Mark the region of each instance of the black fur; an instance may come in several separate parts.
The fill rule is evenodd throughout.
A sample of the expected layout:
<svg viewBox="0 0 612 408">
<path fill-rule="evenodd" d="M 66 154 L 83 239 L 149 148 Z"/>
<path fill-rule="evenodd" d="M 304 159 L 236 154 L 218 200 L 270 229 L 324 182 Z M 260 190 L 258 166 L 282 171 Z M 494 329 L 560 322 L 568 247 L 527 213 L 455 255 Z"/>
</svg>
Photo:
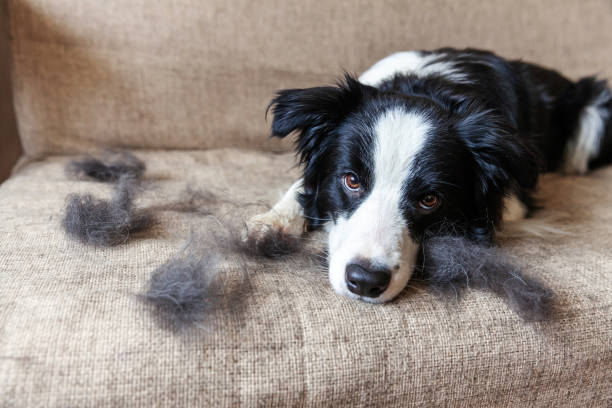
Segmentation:
<svg viewBox="0 0 612 408">
<path fill-rule="evenodd" d="M 414 240 L 421 240 L 425 232 L 449 223 L 459 226 L 470 239 L 485 244 L 493 243 L 495 227 L 500 223 L 505 195 L 515 193 L 529 208 L 533 207 L 532 193 L 540 172 L 559 169 L 567 143 L 575 134 L 579 116 L 586 105 L 602 95 L 611 94 L 604 82 L 589 78 L 573 83 L 554 71 L 519 61 L 507 61 L 489 52 L 470 49 L 466 50 L 442 49 L 434 62 L 451 62 L 468 80 L 456 83 L 440 74 L 421 76 L 413 74 L 395 75 L 374 87 L 362 84 L 348 75 L 337 86 L 284 90 L 279 92 L 270 104 L 273 113 L 272 136 L 283 137 L 298 131 L 296 148 L 303 165 L 304 191 L 299 198 L 310 230 L 342 215 L 349 216 L 367 196 L 372 183 L 371 162 L 374 123 L 387 110 L 398 107 L 426 118 L 434 127 L 425 147 L 417 156 L 415 170 L 405 183 L 404 214 Z M 353 197 L 342 188 L 339 177 L 348 169 L 360 175 L 364 193 Z M 592 166 L 612 161 L 612 126 L 609 119 L 600 154 L 591 161 Z M 443 199 L 443 205 L 435 212 L 424 214 L 414 204 L 431 191 Z M 608 112 L 612 111 L 608 97 L 597 99 Z"/>
<path fill-rule="evenodd" d="M 133 197 L 137 188 L 137 181 L 133 179 L 131 175 L 122 175 L 114 189 L 112 200 L 106 200 L 98 199 L 89 194 L 72 194 L 68 196 L 63 221 L 63 226 L 68 235 L 84 243 L 95 246 L 113 246 L 125 243 L 132 234 L 144 231 L 154 226 L 156 222 L 152 212 L 145 209 L 134 208 Z"/>
<path fill-rule="evenodd" d="M 540 282 L 532 278 L 525 276 L 515 264 L 497 248 L 478 245 L 463 237 L 450 236 L 436 236 L 425 239 L 422 246 L 422 262 L 420 268 L 417 268 L 417 279 L 423 278 L 429 286 L 439 291 L 454 297 L 459 295 L 461 290 L 468 288 L 472 288 L 492 291 L 506 300 L 512 309 L 524 319 L 530 321 L 538 321 L 545 320 L 551 317 L 553 302 L 553 292 Z"/>
</svg>

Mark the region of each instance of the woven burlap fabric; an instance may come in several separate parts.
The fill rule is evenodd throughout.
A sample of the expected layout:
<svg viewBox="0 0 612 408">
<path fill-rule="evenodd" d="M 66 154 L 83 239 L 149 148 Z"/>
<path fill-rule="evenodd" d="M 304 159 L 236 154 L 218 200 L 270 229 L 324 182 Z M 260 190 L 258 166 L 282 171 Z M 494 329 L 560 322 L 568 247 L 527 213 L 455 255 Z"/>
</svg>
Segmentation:
<svg viewBox="0 0 612 408">
<path fill-rule="evenodd" d="M 68 179 L 63 171 L 68 157 L 59 157 L 28 164 L 0 187 L 0 407 L 286 406 L 490 406 L 560 407 L 609 406 L 612 386 L 612 267 L 610 249 L 612 245 L 612 169 L 601 170 L 589 177 L 546 177 L 542 189 L 546 209 L 538 217 L 562 213 L 572 214 L 557 224 L 570 234 L 533 239 L 505 239 L 505 250 L 519 256 L 529 274 L 539 277 L 557 291 L 560 312 L 548 323 L 523 323 L 501 300 L 488 293 L 469 291 L 460 301 L 444 301 L 415 283 L 392 304 L 371 305 L 342 298 L 332 291 L 324 272 L 298 256 L 286 261 L 248 262 L 250 288 L 241 311 L 214 317 L 214 325 L 177 335 L 159 325 L 148 306 L 134 296 L 144 290 L 152 270 L 176 253 L 192 230 L 210 232 L 221 227 L 211 217 L 175 212 L 160 212 L 160 224 L 150 233 L 132 238 L 127 245 L 99 250 L 68 239 L 59 226 L 67 193 L 90 191 L 101 197 L 109 195 L 108 185 Z M 294 178 L 293 156 L 235 150 L 138 153 L 148 166 L 139 206 L 162 205 L 172 201 L 187 186 L 208 188 L 231 202 L 214 210 L 238 219 L 271 205 Z M 242 267 L 236 254 L 221 256 L 224 269 L 231 275 Z"/>
<path fill-rule="evenodd" d="M 469 0 L 397 0 L 369 1 L 263 0 L 259 1 L 193 0 L 112 0 L 98 1 L 62 0 L 8 0 L 14 62 L 14 93 L 20 134 L 27 154 L 36 156 L 51 152 L 76 152 L 104 144 L 156 148 L 185 148 L 238 147 L 280 149 L 288 147 L 268 141 L 264 112 L 275 90 L 287 87 L 304 87 L 333 82 L 345 70 L 358 73 L 389 53 L 409 49 L 428 49 L 444 46 L 488 48 L 512 58 L 524 58 L 559 69 L 573 77 L 595 74 L 612 76 L 612 43 L 609 30 L 612 25 L 612 5 L 609 0 L 547 0 L 543 1 Z"/>
</svg>

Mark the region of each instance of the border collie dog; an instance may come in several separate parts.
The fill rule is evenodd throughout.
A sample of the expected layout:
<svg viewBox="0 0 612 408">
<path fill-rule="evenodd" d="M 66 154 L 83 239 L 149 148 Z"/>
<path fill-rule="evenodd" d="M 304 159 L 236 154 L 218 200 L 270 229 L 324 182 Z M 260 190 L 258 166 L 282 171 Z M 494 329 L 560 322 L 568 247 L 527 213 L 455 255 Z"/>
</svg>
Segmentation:
<svg viewBox="0 0 612 408">
<path fill-rule="evenodd" d="M 605 82 L 589 77 L 573 83 L 555 71 L 520 61 L 508 61 L 492 53 L 473 49 L 459 50 L 447 48 L 441 50 L 398 52 L 379 61 L 357 79 L 347 75 L 338 85 L 280 91 L 269 105 L 273 113 L 272 136 L 282 137 L 297 132 L 297 149 L 304 174 L 269 212 L 256 216 L 247 223 L 249 238 L 262 239 L 270 231 L 296 234 L 320 228 L 328 232 L 329 278 L 334 291 L 348 297 L 376 303 L 389 301 L 401 292 L 412 275 L 423 238 L 438 234 L 459 234 L 484 245 L 493 244 L 495 230 L 503 220 L 523 218 L 533 206 L 531 196 L 540 172 L 551 171 L 579 174 L 612 161 L 612 95 Z"/>
</svg>

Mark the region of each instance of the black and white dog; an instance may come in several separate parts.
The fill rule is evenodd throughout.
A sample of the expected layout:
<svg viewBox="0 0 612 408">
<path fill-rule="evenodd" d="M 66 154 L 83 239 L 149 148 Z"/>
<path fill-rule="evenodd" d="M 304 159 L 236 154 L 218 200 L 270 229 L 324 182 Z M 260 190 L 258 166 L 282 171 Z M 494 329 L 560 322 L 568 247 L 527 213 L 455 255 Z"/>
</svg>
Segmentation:
<svg viewBox="0 0 612 408">
<path fill-rule="evenodd" d="M 521 219 L 533 206 L 531 195 L 541 171 L 556 171 L 582 174 L 595 167 L 612 161 L 612 95 L 605 82 L 589 77 L 573 83 L 554 71 L 520 61 L 507 61 L 491 53 L 477 50 L 440 49 L 432 52 L 422 51 L 399 52 L 379 61 L 357 79 L 347 76 L 339 85 L 280 91 L 270 104 L 273 113 L 272 136 L 284 137 L 295 131 L 298 135 L 297 148 L 303 167 L 303 175 L 271 210 L 249 220 L 248 235 L 257 240 L 273 229 L 300 235 L 305 224 L 309 229 L 325 228 L 328 233 L 329 279 L 334 290 L 340 294 L 370 302 L 387 302 L 401 292 L 411 277 L 423 237 L 433 234 L 459 234 L 489 246 L 502 219 Z"/>
</svg>

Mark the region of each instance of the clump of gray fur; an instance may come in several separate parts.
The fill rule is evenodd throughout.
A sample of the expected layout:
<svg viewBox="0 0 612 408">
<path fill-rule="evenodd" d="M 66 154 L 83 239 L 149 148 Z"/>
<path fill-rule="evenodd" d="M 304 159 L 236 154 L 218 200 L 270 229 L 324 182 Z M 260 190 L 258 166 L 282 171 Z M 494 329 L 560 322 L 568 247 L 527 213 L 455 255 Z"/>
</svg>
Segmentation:
<svg viewBox="0 0 612 408">
<path fill-rule="evenodd" d="M 86 179 L 91 179 L 102 182 L 116 182 L 123 176 L 128 176 L 134 179 L 139 179 L 145 171 L 145 165 L 142 161 L 132 154 L 126 151 L 119 151 L 121 152 L 109 153 L 103 158 L 88 156 L 78 160 L 73 160 L 67 165 L 66 170 L 68 174 L 77 178 Z"/>
<path fill-rule="evenodd" d="M 481 246 L 465 238 L 453 236 L 441 236 L 425 239 L 422 248 L 423 252 L 422 265 L 420 272 L 429 285 L 443 293 L 452 293 L 455 297 L 460 289 L 469 287 L 479 289 L 489 290 L 504 298 L 512 309 L 525 320 L 532 321 L 538 321 L 548 319 L 552 312 L 553 292 L 542 283 L 532 278 L 524 276 L 519 268 L 511 262 L 509 258 L 496 248 Z"/>
<path fill-rule="evenodd" d="M 162 320 L 167 321 L 173 330 L 178 330 L 202 321 L 207 313 L 219 302 L 220 288 L 216 278 L 218 273 L 216 262 L 213 256 L 207 256 L 199 257 L 192 254 L 181 254 L 157 268 L 152 274 L 147 292 L 143 295 L 146 300 L 155 306 Z"/>
<path fill-rule="evenodd" d="M 79 240 L 84 243 L 95 246 L 113 246 L 125 243 L 132 234 L 143 231 L 155 225 L 155 219 L 149 210 L 135 208 L 133 204 L 133 197 L 137 188 L 136 181 L 131 175 L 122 175 L 113 191 L 113 196 L 111 200 L 98 199 L 89 194 L 72 194 L 68 196 L 63 222 L 63 226 L 68 235 Z"/>
<path fill-rule="evenodd" d="M 235 247 L 250 256 L 259 256 L 271 259 L 276 259 L 283 258 L 296 253 L 300 251 L 301 245 L 300 237 L 289 234 L 282 231 L 270 229 L 265 233 L 263 237 L 257 238 L 249 236 L 245 239 L 236 239 Z"/>
<path fill-rule="evenodd" d="M 215 244 L 204 244 L 213 248 L 205 250 L 198 247 L 202 245 L 202 237 L 192 237 L 182 250 L 175 256 L 154 270 L 151 276 L 148 288 L 141 298 L 154 306 L 155 314 L 162 326 L 173 331 L 179 331 L 194 327 L 203 327 L 210 324 L 215 312 L 222 311 L 222 318 L 239 319 L 247 294 L 250 290 L 250 283 L 246 271 L 246 267 L 243 263 L 234 271 L 225 270 L 219 266 L 220 253 L 214 249 Z"/>
</svg>

